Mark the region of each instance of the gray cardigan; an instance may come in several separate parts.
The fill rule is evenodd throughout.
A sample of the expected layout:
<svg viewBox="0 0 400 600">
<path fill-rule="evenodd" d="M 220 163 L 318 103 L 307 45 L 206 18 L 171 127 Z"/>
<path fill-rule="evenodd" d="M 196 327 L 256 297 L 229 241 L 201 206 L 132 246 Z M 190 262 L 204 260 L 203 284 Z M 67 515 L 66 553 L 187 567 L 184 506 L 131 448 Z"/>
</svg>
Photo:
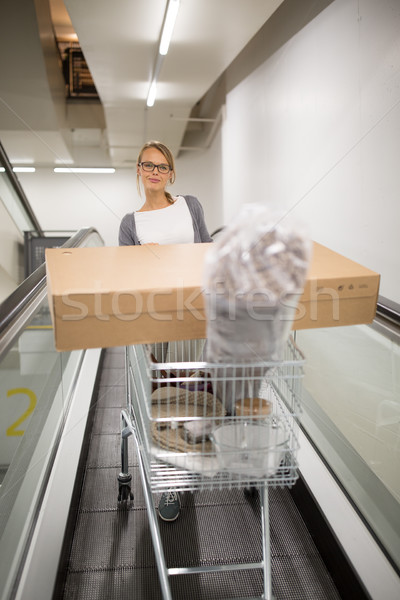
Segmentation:
<svg viewBox="0 0 400 600">
<path fill-rule="evenodd" d="M 194 242 L 197 243 L 212 242 L 212 239 L 209 234 L 205 222 L 203 209 L 197 198 L 193 196 L 188 195 L 184 197 L 192 217 L 194 233 Z M 140 245 L 136 230 L 135 217 L 135 213 L 133 212 L 125 215 L 121 221 L 119 233 L 119 246 L 132 245 Z"/>
</svg>

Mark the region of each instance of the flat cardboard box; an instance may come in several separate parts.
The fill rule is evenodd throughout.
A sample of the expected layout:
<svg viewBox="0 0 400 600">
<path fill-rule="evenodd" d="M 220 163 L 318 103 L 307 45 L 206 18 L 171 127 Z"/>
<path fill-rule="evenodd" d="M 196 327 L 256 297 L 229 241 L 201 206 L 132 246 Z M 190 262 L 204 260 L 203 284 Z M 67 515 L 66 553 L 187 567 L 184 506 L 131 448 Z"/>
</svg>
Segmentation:
<svg viewBox="0 0 400 600">
<path fill-rule="evenodd" d="M 202 291 L 204 257 L 213 244 L 175 244 L 177 245 L 109 247 L 68 249 L 56 248 L 46 250 L 49 303 L 54 327 L 56 348 L 61 351 L 86 348 L 120 346 L 130 344 L 193 339 L 206 337 L 205 301 Z M 293 319 L 293 329 L 300 329 L 370 323 L 375 315 L 379 283 L 378 274 L 314 242 L 313 255 L 307 280 Z"/>
</svg>

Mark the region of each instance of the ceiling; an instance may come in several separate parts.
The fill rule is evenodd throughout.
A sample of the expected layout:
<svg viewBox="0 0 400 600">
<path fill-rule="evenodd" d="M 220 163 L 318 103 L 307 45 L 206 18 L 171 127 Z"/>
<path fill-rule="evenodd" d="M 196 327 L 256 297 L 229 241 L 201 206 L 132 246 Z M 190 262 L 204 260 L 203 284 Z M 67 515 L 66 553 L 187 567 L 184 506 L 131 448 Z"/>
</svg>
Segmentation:
<svg viewBox="0 0 400 600">
<path fill-rule="evenodd" d="M 139 148 L 147 139 L 160 139 L 170 146 L 176 156 L 184 149 L 192 151 L 202 149 L 210 137 L 206 135 L 218 122 L 218 104 L 201 102 L 225 70 L 279 6 L 283 0 L 182 0 L 168 54 L 164 57 L 158 79 L 157 98 L 154 107 L 146 108 L 146 100 L 157 57 L 159 40 L 167 4 L 167 0 L 52 0 L 2 0 L 4 17 L 0 23 L 0 46 L 2 54 L 9 59 L 0 63 L 0 139 L 14 165 L 54 166 L 59 165 L 128 167 L 134 165 Z M 56 53 L 52 26 L 59 39 L 69 39 L 73 34 L 77 36 L 97 89 L 101 102 L 66 102 L 62 75 Z"/>
</svg>

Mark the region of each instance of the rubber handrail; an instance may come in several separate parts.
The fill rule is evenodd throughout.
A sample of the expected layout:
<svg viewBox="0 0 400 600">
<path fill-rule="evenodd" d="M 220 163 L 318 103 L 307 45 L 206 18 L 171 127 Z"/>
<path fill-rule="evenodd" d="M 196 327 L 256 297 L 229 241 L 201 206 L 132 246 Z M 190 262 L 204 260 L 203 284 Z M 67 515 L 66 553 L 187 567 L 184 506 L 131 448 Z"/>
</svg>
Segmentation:
<svg viewBox="0 0 400 600">
<path fill-rule="evenodd" d="M 4 168 L 8 178 L 23 208 L 29 219 L 34 227 L 34 229 L 40 236 L 44 236 L 44 233 L 31 207 L 22 187 L 13 170 L 12 166 L 4 149 L 0 141 L 0 163 Z"/>
<path fill-rule="evenodd" d="M 383 296 L 378 296 L 377 309 L 377 315 L 393 323 L 400 326 L 400 305 L 397 303 Z"/>
</svg>

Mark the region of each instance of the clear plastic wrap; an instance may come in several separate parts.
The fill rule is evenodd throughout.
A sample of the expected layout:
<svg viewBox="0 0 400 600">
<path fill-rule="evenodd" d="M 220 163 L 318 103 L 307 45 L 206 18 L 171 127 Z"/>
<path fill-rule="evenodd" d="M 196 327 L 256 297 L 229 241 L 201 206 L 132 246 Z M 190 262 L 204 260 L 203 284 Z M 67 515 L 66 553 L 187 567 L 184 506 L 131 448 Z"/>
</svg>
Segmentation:
<svg viewBox="0 0 400 600">
<path fill-rule="evenodd" d="M 207 334 L 206 359 L 211 362 L 253 362 L 280 359 L 282 350 L 287 340 L 306 277 L 311 254 L 311 242 L 301 226 L 288 218 L 278 217 L 264 206 L 257 204 L 246 204 L 229 226 L 224 229 L 207 255 L 205 267 L 205 288 L 207 323 Z"/>
</svg>

